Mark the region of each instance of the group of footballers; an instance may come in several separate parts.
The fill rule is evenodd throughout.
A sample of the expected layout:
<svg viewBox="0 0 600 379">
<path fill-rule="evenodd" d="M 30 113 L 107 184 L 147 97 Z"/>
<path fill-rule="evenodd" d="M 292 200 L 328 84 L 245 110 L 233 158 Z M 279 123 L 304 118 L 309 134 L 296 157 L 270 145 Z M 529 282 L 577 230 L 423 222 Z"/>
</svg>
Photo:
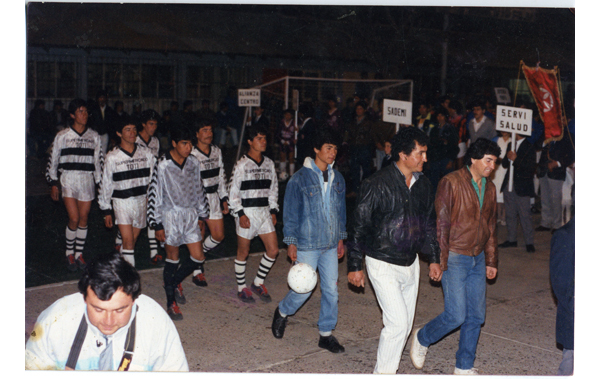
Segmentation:
<svg viewBox="0 0 600 379">
<path fill-rule="evenodd" d="M 275 261 L 279 250 L 275 229 L 278 206 L 278 181 L 273 161 L 263 154 L 267 147 L 267 130 L 259 125 L 250 129 L 247 134 L 248 149 L 235 166 L 228 186 L 226 181 L 221 150 L 213 143 L 213 129 L 217 120 L 206 118 L 197 120 L 194 130 L 184 127 L 175 128 L 170 131 L 171 143 L 170 150 L 159 157 L 159 140 L 154 136 L 160 117 L 158 113 L 151 109 L 143 112 L 140 125 L 129 119 L 121 120 L 116 129 L 120 142 L 104 156 L 98 133 L 87 126 L 88 114 L 86 102 L 80 98 L 69 103 L 70 126 L 57 134 L 54 140 L 46 173 L 53 201 L 58 201 L 62 195 L 69 219 L 65 234 L 68 269 L 74 271 L 87 267 L 82 255 L 87 233 L 88 215 L 98 187 L 98 202 L 107 228 L 118 225 L 118 234 L 115 242 L 121 254 L 131 265 L 135 266 L 134 254 L 135 244 L 142 229 L 148 228 L 151 261 L 155 264 L 164 264 L 163 277 L 167 301 L 167 312 L 172 320 L 181 320 L 183 316 L 178 305 L 186 302 L 181 283 L 190 274 L 196 286 L 207 286 L 204 270 L 205 254 L 216 248 L 224 239 L 223 214 L 233 214 L 235 221 L 238 247 L 234 266 L 240 300 L 249 303 L 255 302 L 253 292 L 265 303 L 272 299 L 263 283 Z M 246 263 L 252 238 L 260 237 L 266 249 L 254 280 L 248 289 L 246 283 Z M 191 254 L 182 263 L 179 258 L 179 247 L 185 244 Z M 165 257 L 159 254 L 159 242 L 164 245 Z"/>
</svg>

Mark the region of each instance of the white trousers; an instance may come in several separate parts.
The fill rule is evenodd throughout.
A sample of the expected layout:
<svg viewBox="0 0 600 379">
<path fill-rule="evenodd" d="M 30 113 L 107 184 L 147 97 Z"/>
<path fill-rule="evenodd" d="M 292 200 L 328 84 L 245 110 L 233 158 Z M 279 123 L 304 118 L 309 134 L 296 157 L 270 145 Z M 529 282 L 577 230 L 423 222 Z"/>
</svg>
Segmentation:
<svg viewBox="0 0 600 379">
<path fill-rule="evenodd" d="M 412 329 L 416 306 L 420 273 L 419 259 L 417 257 L 411 266 L 401 266 L 388 263 L 366 256 L 366 267 L 378 301 L 383 313 L 383 328 L 380 335 L 376 362 L 374 373 L 379 374 L 396 374 L 405 345 Z"/>
</svg>

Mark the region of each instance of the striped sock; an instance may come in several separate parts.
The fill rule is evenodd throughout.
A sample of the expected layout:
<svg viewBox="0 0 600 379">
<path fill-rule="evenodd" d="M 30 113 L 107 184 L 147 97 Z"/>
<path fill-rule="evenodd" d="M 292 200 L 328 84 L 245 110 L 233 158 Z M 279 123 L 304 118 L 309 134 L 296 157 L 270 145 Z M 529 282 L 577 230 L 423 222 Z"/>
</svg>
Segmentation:
<svg viewBox="0 0 600 379">
<path fill-rule="evenodd" d="M 65 234 L 66 240 L 66 256 L 74 254 L 76 236 L 77 230 L 72 230 L 67 226 Z"/>
<path fill-rule="evenodd" d="M 205 254 L 209 252 L 215 248 L 219 245 L 221 241 L 217 241 L 213 239 L 212 235 L 210 236 L 204 240 L 203 245 L 203 251 Z"/>
<path fill-rule="evenodd" d="M 77 232 L 76 230 L 75 251 L 75 259 L 79 258 L 82 254 L 84 247 L 88 229 L 87 226 L 85 227 L 78 227 Z"/>
<path fill-rule="evenodd" d="M 155 237 L 155 230 L 148 227 L 147 231 L 149 244 L 150 252 L 150 257 L 151 259 L 155 257 L 158 253 L 158 241 Z"/>
<path fill-rule="evenodd" d="M 234 261 L 235 265 L 235 271 L 238 287 L 238 292 L 243 290 L 243 288 L 246 288 L 246 281 L 245 277 L 246 267 L 246 262 L 235 259 Z"/>
<path fill-rule="evenodd" d="M 121 230 L 117 230 L 117 234 L 115 240 L 115 245 L 122 245 L 122 237 L 120 231 Z"/>
<path fill-rule="evenodd" d="M 272 267 L 275 262 L 275 259 L 270 259 L 265 253 L 262 258 L 259 267 L 256 278 L 254 280 L 254 285 L 258 286 L 262 284 L 264 284 L 264 280 L 270 271 Z"/>
<path fill-rule="evenodd" d="M 134 254 L 134 250 L 127 250 L 122 248 L 121 251 L 121 253 L 124 259 L 134 267 L 135 267 L 135 261 Z"/>
</svg>

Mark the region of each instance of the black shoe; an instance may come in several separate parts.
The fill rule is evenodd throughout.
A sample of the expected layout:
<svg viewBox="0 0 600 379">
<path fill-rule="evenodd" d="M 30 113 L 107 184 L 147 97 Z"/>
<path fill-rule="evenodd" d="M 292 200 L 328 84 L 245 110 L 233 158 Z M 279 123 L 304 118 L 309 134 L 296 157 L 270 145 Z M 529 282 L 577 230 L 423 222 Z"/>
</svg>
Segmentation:
<svg viewBox="0 0 600 379">
<path fill-rule="evenodd" d="M 536 229 L 535 227 L 535 231 L 541 232 L 544 231 L 551 231 L 551 228 L 548 228 L 540 225 Z"/>
<path fill-rule="evenodd" d="M 526 245 L 526 251 L 529 253 L 533 253 L 535 252 L 535 248 L 533 244 L 530 244 Z"/>
<path fill-rule="evenodd" d="M 283 337 L 286 326 L 287 321 L 287 317 L 288 316 L 284 317 L 279 313 L 279 308 L 277 307 L 274 313 L 272 324 L 272 332 L 274 337 L 280 339 Z"/>
<path fill-rule="evenodd" d="M 506 248 L 513 247 L 517 247 L 517 243 L 516 241 L 514 242 L 506 241 L 503 243 L 498 245 L 499 248 Z"/>
<path fill-rule="evenodd" d="M 541 213 L 539 209 L 538 210 L 536 206 L 532 206 L 531 209 L 531 213 L 534 214 L 539 214 Z"/>
<path fill-rule="evenodd" d="M 339 343 L 336 338 L 332 335 L 326 337 L 320 336 L 320 337 L 318 345 L 320 348 L 324 348 L 333 353 L 336 353 L 345 352 L 345 350 L 343 346 L 339 344 Z"/>
</svg>

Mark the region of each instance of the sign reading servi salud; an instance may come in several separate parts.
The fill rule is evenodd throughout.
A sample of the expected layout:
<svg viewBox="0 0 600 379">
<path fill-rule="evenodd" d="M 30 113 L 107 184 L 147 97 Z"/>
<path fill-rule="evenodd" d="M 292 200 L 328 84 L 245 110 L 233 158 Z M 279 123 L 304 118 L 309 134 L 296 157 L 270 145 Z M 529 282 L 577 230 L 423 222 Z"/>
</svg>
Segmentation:
<svg viewBox="0 0 600 379">
<path fill-rule="evenodd" d="M 531 136 L 532 132 L 532 110 L 528 109 L 504 106 L 498 105 L 496 112 L 496 128 L 498 131 L 524 135 L 527 136 Z"/>
</svg>

